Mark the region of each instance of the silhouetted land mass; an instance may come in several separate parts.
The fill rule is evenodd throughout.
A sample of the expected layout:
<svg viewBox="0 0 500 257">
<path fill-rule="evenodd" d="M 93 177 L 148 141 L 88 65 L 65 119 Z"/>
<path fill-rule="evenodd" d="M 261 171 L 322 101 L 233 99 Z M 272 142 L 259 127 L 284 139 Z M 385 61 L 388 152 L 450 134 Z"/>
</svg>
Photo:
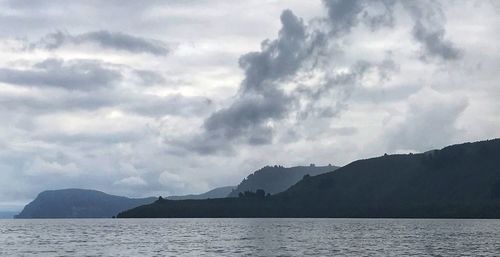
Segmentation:
<svg viewBox="0 0 500 257">
<path fill-rule="evenodd" d="M 261 189 L 267 193 L 274 194 L 282 192 L 302 179 L 306 175 L 314 176 L 336 170 L 338 167 L 330 165 L 328 166 L 317 166 L 312 165 L 308 166 L 300 166 L 288 168 L 281 166 L 267 166 L 256 171 L 243 180 L 227 197 L 238 197 L 238 194 L 242 192 L 249 191 L 255 192 L 256 190 Z"/>
<path fill-rule="evenodd" d="M 39 194 L 32 202 L 25 206 L 21 213 L 14 218 L 23 218 L 27 219 L 32 218 L 110 218 L 125 210 L 154 202 L 156 198 L 149 198 L 133 199 L 125 197 L 110 195 L 99 191 L 82 189 L 65 189 L 61 190 L 55 190 L 45 191 Z"/>
<path fill-rule="evenodd" d="M 316 176 L 308 176 L 284 192 L 264 198 L 232 198 L 205 200 L 189 200 L 181 201 L 159 200 L 152 204 L 138 207 L 119 214 L 122 218 L 145 217 L 385 217 L 408 218 L 500 218 L 500 139 L 449 146 L 443 149 L 419 154 L 406 154 L 390 155 L 369 159 L 356 161 L 335 171 Z"/>
<path fill-rule="evenodd" d="M 204 193 L 200 194 L 193 194 L 178 196 L 171 196 L 165 197 L 169 200 L 177 200 L 198 199 L 206 199 L 223 198 L 227 197 L 230 192 L 237 187 L 233 186 L 225 186 L 227 187 L 222 187 L 216 188 Z"/>
</svg>

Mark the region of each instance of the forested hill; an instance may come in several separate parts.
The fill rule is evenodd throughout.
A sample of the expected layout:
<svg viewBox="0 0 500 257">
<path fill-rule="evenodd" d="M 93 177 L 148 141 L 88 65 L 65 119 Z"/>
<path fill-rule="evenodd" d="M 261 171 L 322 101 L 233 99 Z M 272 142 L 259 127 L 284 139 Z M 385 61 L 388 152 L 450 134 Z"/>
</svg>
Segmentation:
<svg viewBox="0 0 500 257">
<path fill-rule="evenodd" d="M 40 193 L 32 202 L 25 206 L 22 212 L 15 218 L 110 218 L 122 211 L 142 205 L 154 202 L 157 198 L 145 198 L 135 199 L 107 194 L 96 190 L 78 189 L 63 189 L 61 190 L 51 190 Z"/>
<path fill-rule="evenodd" d="M 305 178 L 284 192 L 269 197 L 255 196 L 208 200 L 173 201 L 163 200 L 121 213 L 118 217 L 399 217 L 428 218 L 500 218 L 500 139 L 449 146 L 443 149 L 419 154 L 389 155 L 354 162 L 333 172 Z"/>
<path fill-rule="evenodd" d="M 263 189 L 266 193 L 275 194 L 284 191 L 299 181 L 306 175 L 314 176 L 337 169 L 338 167 L 330 165 L 326 166 L 319 166 L 312 165 L 308 166 L 299 166 L 287 168 L 280 166 L 267 166 L 252 173 L 239 184 L 229 195 L 229 197 L 237 197 L 240 192 L 250 191 L 254 192 L 259 189 Z"/>
</svg>

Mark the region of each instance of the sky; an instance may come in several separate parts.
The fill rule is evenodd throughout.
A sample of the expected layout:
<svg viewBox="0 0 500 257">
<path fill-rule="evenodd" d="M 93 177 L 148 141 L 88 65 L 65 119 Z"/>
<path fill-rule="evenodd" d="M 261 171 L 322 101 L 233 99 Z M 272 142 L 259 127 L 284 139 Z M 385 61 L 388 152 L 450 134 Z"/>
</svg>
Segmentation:
<svg viewBox="0 0 500 257">
<path fill-rule="evenodd" d="M 452 144 L 500 137 L 500 2 L 492 0 L 469 1 L 351 0 L 204 0 L 124 1 L 0 0 L 0 210 L 18 210 L 44 189 L 85 188 L 134 197 L 198 193 L 220 186 L 235 185 L 250 173 L 266 165 L 345 165 L 355 160 L 391 153 L 422 152 Z"/>
</svg>

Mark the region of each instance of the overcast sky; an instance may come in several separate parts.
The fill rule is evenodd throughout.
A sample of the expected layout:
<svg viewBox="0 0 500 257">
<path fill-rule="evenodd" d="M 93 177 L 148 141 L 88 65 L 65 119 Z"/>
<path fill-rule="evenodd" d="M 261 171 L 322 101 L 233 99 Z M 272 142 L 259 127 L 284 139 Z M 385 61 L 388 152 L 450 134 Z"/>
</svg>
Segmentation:
<svg viewBox="0 0 500 257">
<path fill-rule="evenodd" d="M 0 210 L 18 209 L 43 190 L 75 187 L 95 189 L 127 196 L 142 196 L 199 193 L 219 186 L 234 185 L 251 172 L 265 165 L 345 165 L 354 160 L 390 153 L 420 152 L 456 143 L 500 137 L 500 3 L 496 1 L 400 1 L 386 0 L 372 1 L 268 0 L 62 1 L 0 0 Z"/>
</svg>

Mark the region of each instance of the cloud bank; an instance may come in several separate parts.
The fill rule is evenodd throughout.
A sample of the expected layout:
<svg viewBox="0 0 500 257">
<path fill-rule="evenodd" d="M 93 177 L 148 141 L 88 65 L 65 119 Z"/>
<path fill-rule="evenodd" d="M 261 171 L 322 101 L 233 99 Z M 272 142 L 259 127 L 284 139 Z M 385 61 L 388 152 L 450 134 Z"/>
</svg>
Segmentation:
<svg viewBox="0 0 500 257">
<path fill-rule="evenodd" d="M 72 35 L 66 32 L 59 31 L 45 35 L 39 42 L 30 45 L 31 48 L 42 48 L 50 50 L 55 50 L 64 46 L 67 45 L 95 44 L 101 48 L 125 51 L 133 53 L 146 53 L 154 55 L 160 55 L 162 56 L 168 54 L 169 50 L 165 43 L 158 40 L 148 39 L 140 37 L 134 36 L 119 32 L 112 32 L 104 30 L 99 30 L 76 35 Z"/>
</svg>

